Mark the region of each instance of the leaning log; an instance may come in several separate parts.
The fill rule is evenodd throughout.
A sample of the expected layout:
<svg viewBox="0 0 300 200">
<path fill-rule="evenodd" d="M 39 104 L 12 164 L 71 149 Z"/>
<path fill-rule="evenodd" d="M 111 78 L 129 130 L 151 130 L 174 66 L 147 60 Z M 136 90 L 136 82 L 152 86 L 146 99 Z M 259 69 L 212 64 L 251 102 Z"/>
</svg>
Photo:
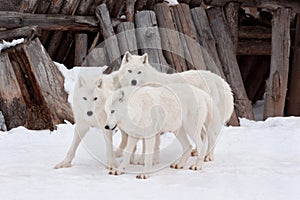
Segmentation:
<svg viewBox="0 0 300 200">
<path fill-rule="evenodd" d="M 124 23 L 120 23 L 117 27 L 117 37 L 119 45 L 121 55 L 124 55 L 127 50 L 133 54 L 138 54 L 137 42 L 135 32 L 135 28 L 134 23 L 130 22 L 122 22 Z"/>
<path fill-rule="evenodd" d="M 17 38 L 24 38 L 31 39 L 35 38 L 35 37 L 40 35 L 41 31 L 39 27 L 37 26 L 28 26 L 30 27 L 25 27 L 9 30 L 4 31 L 0 31 L 0 40 L 11 40 Z"/>
<path fill-rule="evenodd" d="M 208 17 L 209 19 L 214 37 L 217 43 L 217 49 L 219 54 L 220 60 L 223 66 L 223 70 L 227 80 L 229 83 L 233 91 L 235 99 L 235 105 L 237 113 L 239 117 L 244 117 L 250 119 L 254 119 L 254 115 L 251 102 L 248 98 L 244 87 L 242 78 L 240 73 L 238 64 L 234 50 L 234 46 L 227 26 L 226 25 L 226 21 L 224 13 L 221 8 L 215 7 L 216 8 L 211 8 L 207 10 Z"/>
<path fill-rule="evenodd" d="M 290 25 L 291 9 L 287 8 L 279 8 L 273 12 L 272 29 L 272 51 L 271 60 L 270 75 L 268 79 L 267 84 L 265 99 L 264 112 L 264 119 L 269 117 L 280 116 L 284 116 L 284 111 L 286 95 L 288 79 L 289 62 L 290 46 Z"/>
<path fill-rule="evenodd" d="M 7 115 L 5 119 L 13 117 L 10 113 L 7 113 L 10 105 L 12 104 L 13 113 L 18 119 L 21 115 L 24 121 L 18 121 L 18 126 L 24 126 L 30 129 L 48 129 L 53 130 L 57 124 L 64 122 L 66 120 L 73 122 L 72 110 L 67 100 L 67 94 L 64 89 L 64 78 L 53 62 L 40 42 L 38 38 L 31 41 L 14 47 L 5 51 L 9 58 L 9 62 L 6 57 L 6 68 L 0 68 L 1 74 L 6 73 L 2 71 L 7 69 L 7 67 L 10 67 L 8 63 L 10 63 L 12 69 L 9 69 L 10 73 L 14 72 L 15 77 L 3 80 L 9 81 L 2 85 L 8 86 L 12 81 L 14 88 L 17 90 L 9 90 L 5 92 L 1 91 L 1 99 L 10 99 L 5 112 L 3 113 Z M 22 99 L 17 89 L 19 88 L 22 94 Z M 19 104 L 21 107 L 17 109 L 13 106 L 18 106 Z M 12 93 L 14 98 L 9 97 Z M 10 124 L 8 128 L 13 128 Z M 16 126 L 16 123 L 11 124 Z"/>
<path fill-rule="evenodd" d="M 157 24 L 155 13 L 152 11 L 143 11 L 136 13 L 135 17 L 136 27 L 137 27 L 136 34 L 138 46 L 142 53 L 147 53 L 149 57 L 149 62 L 159 71 L 164 72 L 168 72 L 168 65 L 163 55 L 161 44 L 161 40 L 158 29 Z"/>
</svg>

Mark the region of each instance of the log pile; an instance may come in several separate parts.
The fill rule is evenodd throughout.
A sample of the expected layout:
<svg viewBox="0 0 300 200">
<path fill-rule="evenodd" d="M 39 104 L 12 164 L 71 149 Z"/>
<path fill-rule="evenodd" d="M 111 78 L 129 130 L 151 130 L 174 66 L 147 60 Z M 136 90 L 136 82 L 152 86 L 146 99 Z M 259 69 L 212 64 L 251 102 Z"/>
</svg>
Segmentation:
<svg viewBox="0 0 300 200">
<path fill-rule="evenodd" d="M 209 70 L 225 78 L 233 89 L 235 100 L 235 111 L 229 124 L 238 125 L 238 117 L 245 117 L 249 119 L 254 119 L 252 104 L 259 99 L 265 98 L 264 118 L 275 116 L 300 115 L 300 99 L 297 93 L 300 84 L 299 55 L 299 37 L 300 19 L 294 15 L 300 12 L 300 3 L 296 0 L 283 1 L 275 0 L 238 0 L 234 1 L 226 0 L 181 0 L 178 5 L 169 6 L 167 1 L 159 0 L 146 1 L 142 0 L 96 0 L 62 0 L 52 1 L 6 0 L 0 6 L 0 39 L 10 40 L 16 38 L 25 37 L 29 44 L 36 44 L 39 40 L 47 52 L 44 56 L 48 61 L 52 60 L 63 63 L 70 68 L 74 66 L 86 66 L 109 65 L 106 74 L 118 69 L 122 55 L 127 51 L 137 54 L 148 53 L 150 62 L 157 70 L 168 73 L 180 72 L 192 69 L 200 69 Z M 38 100 L 31 99 L 25 93 L 24 86 L 35 89 L 39 87 L 22 84 L 17 74 L 18 68 L 13 66 L 15 57 L 27 53 L 24 48 L 17 54 L 12 52 L 17 50 L 8 50 L 1 54 L 1 66 L 7 66 L 0 69 L 1 77 L 5 74 L 10 74 L 10 78 L 2 79 L 5 83 L 9 82 L 12 91 L 11 96 L 7 101 L 19 104 L 14 108 L 27 111 L 19 115 L 23 122 L 11 122 L 11 127 L 21 124 L 29 123 L 29 118 L 39 118 L 33 114 L 28 114 L 29 106 L 33 101 L 41 101 L 45 113 L 52 117 L 44 122 L 55 124 L 60 117 L 45 108 L 54 106 L 41 91 Z M 14 113 L 4 109 L 7 104 L 2 102 L 0 109 L 5 113 Z M 8 97 L 0 85 L 2 99 Z M 59 109 L 69 111 L 67 106 Z M 61 82 L 56 86 L 61 89 Z M 54 127 L 48 124 L 44 127 Z M 62 102 L 65 97 L 62 93 Z M 57 93 L 51 89 L 51 93 Z M 37 80 L 30 81 L 38 83 Z"/>
</svg>

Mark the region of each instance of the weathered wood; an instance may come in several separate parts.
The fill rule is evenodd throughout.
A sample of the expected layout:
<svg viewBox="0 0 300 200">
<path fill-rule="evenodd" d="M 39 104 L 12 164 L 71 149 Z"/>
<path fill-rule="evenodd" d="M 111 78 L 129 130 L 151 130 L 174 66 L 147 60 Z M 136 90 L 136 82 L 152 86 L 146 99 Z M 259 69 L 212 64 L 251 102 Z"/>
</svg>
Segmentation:
<svg viewBox="0 0 300 200">
<path fill-rule="evenodd" d="M 0 31 L 0 40 L 9 40 L 17 38 L 25 38 L 32 39 L 37 36 L 39 36 L 41 31 L 38 26 L 26 26 L 28 27 L 24 27 L 10 30 L 2 31 Z"/>
<path fill-rule="evenodd" d="M 113 7 L 113 8 L 110 12 L 111 19 L 112 18 L 119 18 L 125 6 L 125 4 L 123 0 L 117 0 L 114 6 Z"/>
<path fill-rule="evenodd" d="M 38 3 L 37 7 L 35 11 L 35 13 L 39 14 L 43 14 L 46 13 L 49 8 L 51 4 L 51 0 L 39 0 Z"/>
<path fill-rule="evenodd" d="M 171 8 L 176 28 L 181 34 L 179 34 L 184 49 L 185 57 L 187 63 L 188 69 L 206 69 L 206 66 L 203 59 L 201 49 L 199 45 L 199 41 L 195 25 L 194 25 L 190 10 L 188 5 L 186 4 L 179 4 L 177 5 L 171 7 Z"/>
<path fill-rule="evenodd" d="M 208 17 L 214 37 L 217 43 L 217 49 L 219 54 L 220 60 L 222 64 L 224 73 L 233 91 L 235 99 L 235 106 L 237 113 L 239 117 L 244 117 L 250 119 L 254 119 L 253 108 L 252 110 L 252 105 L 247 96 L 246 91 L 244 87 L 242 79 L 234 50 L 233 42 L 232 42 L 228 28 L 226 25 L 226 21 L 224 13 L 222 9 L 217 7 L 215 7 L 207 10 Z"/>
<path fill-rule="evenodd" d="M 81 16 L 83 15 L 84 16 L 92 14 L 90 11 L 90 9 L 94 2 L 94 0 L 84 0 L 80 1 L 80 4 L 79 4 L 75 13 L 75 15 L 81 15 Z"/>
<path fill-rule="evenodd" d="M 49 129 L 53 130 L 57 124 L 61 123 L 66 120 L 73 122 L 72 110 L 67 100 L 67 94 L 64 90 L 64 79 L 62 75 L 50 58 L 43 47 L 38 38 L 34 40 L 6 50 L 20 88 L 21 89 L 23 98 L 26 105 L 26 122 L 24 126 L 30 129 Z"/>
<path fill-rule="evenodd" d="M 144 10 L 143 9 L 146 5 L 147 4 L 147 0 L 137 0 L 135 4 L 135 9 L 138 11 Z"/>
<path fill-rule="evenodd" d="M 15 12 L 19 11 L 19 8 L 22 2 L 22 0 L 6 0 L 4 1 L 2 0 L 0 6 L 0 10 L 3 11 L 17 11 Z"/>
<path fill-rule="evenodd" d="M 237 51 L 238 41 L 238 34 L 239 16 L 239 10 L 240 6 L 238 2 L 228 2 L 224 7 L 226 18 L 228 23 L 227 24 L 231 33 L 231 37 L 234 45 L 234 49 L 235 53 Z"/>
<path fill-rule="evenodd" d="M 189 4 L 190 8 L 199 7 L 201 5 L 202 1 L 203 0 L 190 0 Z"/>
<path fill-rule="evenodd" d="M 286 113 L 288 115 L 299 116 L 300 114 L 300 97 L 299 93 L 300 89 L 300 14 L 297 14 L 296 29 L 295 37 L 294 46 L 292 49 L 292 59 L 290 71 L 290 77 L 288 91 L 288 99 Z"/>
<path fill-rule="evenodd" d="M 238 42 L 237 55 L 271 55 L 271 41 L 269 40 L 248 40 L 240 39 Z"/>
<path fill-rule="evenodd" d="M 207 51 L 214 61 L 216 66 L 217 66 L 217 71 L 215 68 L 211 68 L 211 66 L 207 65 L 207 69 L 215 73 L 224 78 L 225 78 L 224 71 L 223 73 L 222 65 L 220 61 L 219 56 L 217 52 L 216 43 L 211 29 L 209 23 L 205 10 L 201 7 L 191 9 L 191 12 L 196 29 L 198 34 L 199 42 L 203 48 Z"/>
<path fill-rule="evenodd" d="M 27 113 L 26 109 L 27 107 L 22 95 L 21 89 L 19 86 L 16 76 L 12 67 L 7 53 L 0 53 L 0 78 L 1 76 L 0 83 L 0 109 L 4 116 L 8 130 L 9 130 L 15 127 L 22 126 L 26 124 L 26 119 Z"/>
<path fill-rule="evenodd" d="M 170 65 L 175 71 L 180 72 L 185 71 L 187 70 L 187 66 L 185 62 L 183 46 L 181 44 L 180 38 L 177 31 L 176 30 L 170 9 L 170 8 L 167 3 L 163 3 L 159 4 L 156 4 L 153 8 L 157 17 L 157 21 L 159 26 L 159 31 L 161 39 L 161 43 L 163 51 L 165 58 Z"/>
<path fill-rule="evenodd" d="M 272 36 L 271 29 L 266 27 L 258 26 L 241 26 L 239 27 L 238 38 L 241 39 L 271 39 Z"/>
<path fill-rule="evenodd" d="M 82 31 L 95 32 L 99 31 L 98 25 L 97 21 L 95 17 L 83 16 L 78 16 L 58 15 L 36 14 L 22 13 L 14 12 L 0 11 L 0 27 L 9 29 L 18 28 L 25 26 L 31 26 L 38 25 L 42 29 L 47 30 L 51 30 L 68 31 L 66 30 L 75 31 Z"/>
<path fill-rule="evenodd" d="M 133 54 L 138 54 L 137 41 L 136 42 L 135 28 L 134 23 L 130 22 L 122 22 L 124 23 L 120 23 L 117 27 L 117 37 L 121 55 L 124 55 L 127 50 Z"/>
<path fill-rule="evenodd" d="M 264 119 L 269 117 L 280 116 L 284 116 L 284 110 L 286 95 L 288 79 L 289 60 L 290 48 L 290 25 L 291 9 L 287 8 L 279 8 L 273 13 L 272 28 L 272 51 L 271 60 L 270 75 L 267 84 L 265 98 L 264 115 Z"/>
<path fill-rule="evenodd" d="M 104 47 L 99 47 L 97 46 L 96 48 L 92 49 L 86 57 L 82 64 L 82 66 L 101 66 L 108 65 L 109 63 L 109 62 L 106 51 Z"/>
<path fill-rule="evenodd" d="M 108 69 L 107 68 L 106 73 L 108 73 L 116 70 L 119 69 L 121 63 L 120 52 L 118 43 L 117 38 L 114 32 L 109 13 L 107 9 L 106 4 L 100 4 L 96 9 L 96 15 L 99 21 L 100 29 L 101 27 L 102 34 L 105 40 L 104 39 L 107 54 L 110 62 Z"/>
<path fill-rule="evenodd" d="M 56 54 L 54 56 L 56 61 L 60 63 L 66 63 L 67 58 L 69 53 L 74 51 L 75 51 L 75 49 L 72 51 L 70 50 L 75 46 L 74 44 L 73 37 L 74 39 L 74 34 L 71 32 L 64 32 L 64 35 L 61 37 L 65 38 L 63 40 L 59 45 L 59 51 L 56 51 Z M 74 66 L 74 59 L 72 62 L 72 65 L 65 65 L 68 66 Z"/>
<path fill-rule="evenodd" d="M 147 52 L 149 59 L 149 63 L 159 71 L 164 72 L 168 72 L 169 68 L 167 63 L 163 55 L 161 44 L 161 40 L 158 29 L 157 24 L 155 13 L 152 11 L 142 11 L 137 13 L 136 13 L 135 17 L 136 27 L 137 27 L 136 34 L 137 39 L 138 49 L 140 49 L 143 54 Z"/>
<path fill-rule="evenodd" d="M 79 66 L 80 66 L 83 61 L 85 58 L 87 54 L 88 36 L 87 34 L 76 34 L 75 37 L 75 54 L 74 65 Z"/>
<path fill-rule="evenodd" d="M 36 0 L 23 0 L 21 4 L 20 5 L 19 12 L 30 13 L 34 13 L 38 5 L 38 1 Z"/>
<path fill-rule="evenodd" d="M 130 22 L 134 22 L 134 17 L 135 11 L 134 6 L 135 0 L 127 0 L 125 1 L 126 3 L 126 9 L 125 13 L 127 21 Z"/>
</svg>

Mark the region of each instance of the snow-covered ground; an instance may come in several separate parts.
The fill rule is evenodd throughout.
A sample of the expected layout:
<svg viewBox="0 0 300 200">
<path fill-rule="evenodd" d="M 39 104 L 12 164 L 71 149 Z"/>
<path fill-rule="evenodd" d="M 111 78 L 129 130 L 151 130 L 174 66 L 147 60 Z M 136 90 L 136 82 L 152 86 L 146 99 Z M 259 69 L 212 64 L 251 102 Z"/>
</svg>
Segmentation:
<svg viewBox="0 0 300 200">
<path fill-rule="evenodd" d="M 63 200 L 70 199 L 161 199 L 255 199 L 271 200 L 282 199 L 300 199 L 300 118 L 273 118 L 263 122 L 254 122 L 242 120 L 242 127 L 225 127 L 217 145 L 215 161 L 209 163 L 205 163 L 202 171 L 191 171 L 186 168 L 179 170 L 165 168 L 153 174 L 150 179 L 144 180 L 135 179 L 135 174 L 127 174 L 120 176 L 114 176 L 108 175 L 107 171 L 103 165 L 95 159 L 92 148 L 87 146 L 99 135 L 99 149 L 103 148 L 100 134 L 92 130 L 87 139 L 79 149 L 72 168 L 54 170 L 53 166 L 64 157 L 72 139 L 73 125 L 67 124 L 61 124 L 56 131 L 31 131 L 21 127 L 0 134 L 0 199 L 7 200 L 30 200 L 41 199 L 48 200 L 59 199 Z M 191 158 L 187 167 L 191 164 L 194 158 Z M 162 160 L 168 155 L 163 155 Z M 169 141 L 166 137 L 163 141 Z"/>
<path fill-rule="evenodd" d="M 144 180 L 135 179 L 135 174 L 130 173 L 120 176 L 111 176 L 103 164 L 105 160 L 105 145 L 102 135 L 93 128 L 79 147 L 72 168 L 53 170 L 54 165 L 63 159 L 72 140 L 74 126 L 68 123 L 58 125 L 57 130 L 50 132 L 49 130 L 39 131 L 28 130 L 23 127 L 19 127 L 6 132 L 0 132 L 0 200 L 59 200 L 128 199 L 132 200 L 139 199 L 209 199 L 232 200 L 237 199 L 242 200 L 246 199 L 277 200 L 281 199 L 296 200 L 300 199 L 300 118 L 291 117 L 289 118 L 271 118 L 263 122 L 257 122 L 241 119 L 241 127 L 225 127 L 218 141 L 215 156 L 215 161 L 204 164 L 202 171 L 192 171 L 187 168 L 193 163 L 195 158 L 191 158 L 185 168 L 181 170 L 170 169 L 167 165 L 180 155 L 180 146 L 170 133 L 162 135 L 162 151 L 160 157 L 160 170 L 152 174 L 150 179 Z M 65 88 L 72 95 L 72 87 L 79 68 L 67 71 L 63 66 L 58 64 L 65 77 Z M 117 143 L 120 139 L 117 133 L 115 137 Z"/>
</svg>

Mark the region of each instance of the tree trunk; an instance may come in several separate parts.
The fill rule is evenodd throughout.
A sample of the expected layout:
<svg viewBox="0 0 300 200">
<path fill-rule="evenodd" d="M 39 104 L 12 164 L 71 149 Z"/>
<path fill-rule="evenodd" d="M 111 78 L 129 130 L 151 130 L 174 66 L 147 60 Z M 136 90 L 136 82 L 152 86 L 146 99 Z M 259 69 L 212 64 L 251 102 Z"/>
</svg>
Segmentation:
<svg viewBox="0 0 300 200">
<path fill-rule="evenodd" d="M 271 60 L 270 75 L 267 84 L 265 100 L 264 111 L 264 119 L 269 117 L 282 116 L 284 115 L 284 110 L 286 95 L 288 79 L 289 60 L 290 50 L 290 25 L 291 9 L 287 8 L 279 8 L 273 12 L 272 29 L 272 51 Z"/>
</svg>

